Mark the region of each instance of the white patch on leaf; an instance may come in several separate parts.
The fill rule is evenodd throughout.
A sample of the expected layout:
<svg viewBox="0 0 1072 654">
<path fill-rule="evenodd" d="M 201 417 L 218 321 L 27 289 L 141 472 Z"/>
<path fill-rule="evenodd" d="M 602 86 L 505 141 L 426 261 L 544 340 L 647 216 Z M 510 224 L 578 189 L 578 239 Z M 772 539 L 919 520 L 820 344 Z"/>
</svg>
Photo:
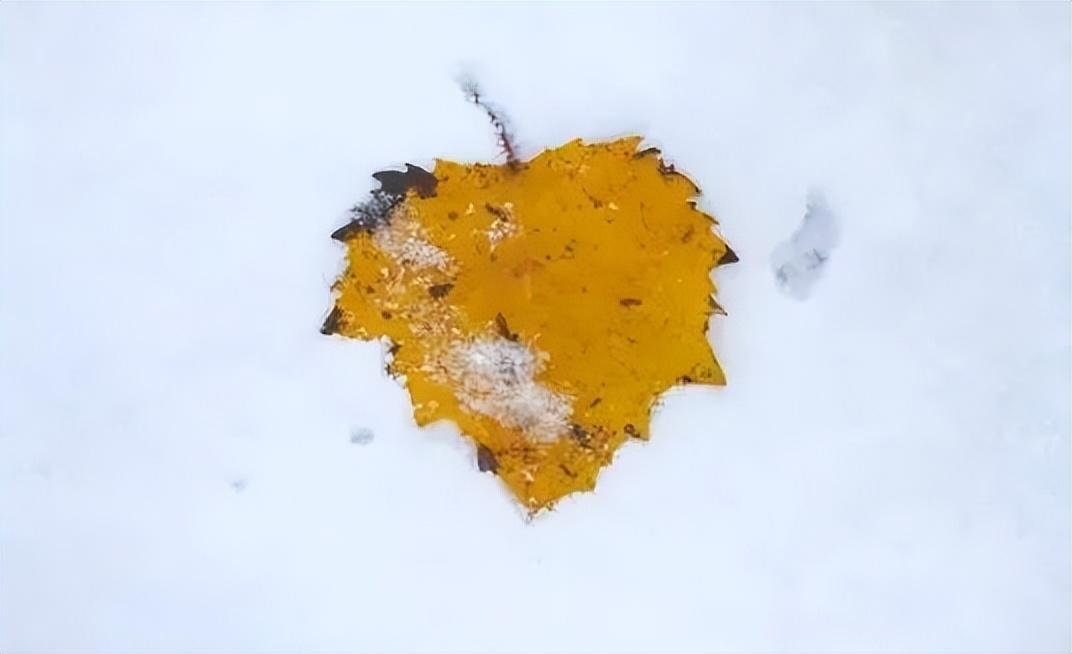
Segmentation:
<svg viewBox="0 0 1072 654">
<path fill-rule="evenodd" d="M 484 337 L 471 340 L 453 342 L 439 362 L 437 373 L 454 388 L 457 398 L 467 410 L 492 418 L 506 427 L 520 429 L 530 440 L 549 441 L 559 438 L 567 432 L 569 419 L 572 414 L 571 397 L 554 391 L 535 381 L 535 376 L 543 370 L 547 354 L 538 354 L 520 343 L 501 337 Z"/>
</svg>

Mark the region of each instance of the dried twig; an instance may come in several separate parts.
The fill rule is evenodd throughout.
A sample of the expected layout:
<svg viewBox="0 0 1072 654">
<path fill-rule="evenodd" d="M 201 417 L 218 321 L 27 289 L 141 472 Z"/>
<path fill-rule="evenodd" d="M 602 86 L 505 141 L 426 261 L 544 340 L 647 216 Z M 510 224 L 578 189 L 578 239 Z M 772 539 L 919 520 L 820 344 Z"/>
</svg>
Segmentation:
<svg viewBox="0 0 1072 654">
<path fill-rule="evenodd" d="M 479 86 L 473 79 L 466 79 L 461 82 L 461 87 L 468 100 L 476 105 L 486 113 L 497 135 L 497 140 L 502 152 L 506 157 L 508 166 L 515 169 L 520 166 L 520 160 L 517 153 L 517 147 L 506 116 L 501 110 L 488 103 L 484 98 Z"/>
</svg>

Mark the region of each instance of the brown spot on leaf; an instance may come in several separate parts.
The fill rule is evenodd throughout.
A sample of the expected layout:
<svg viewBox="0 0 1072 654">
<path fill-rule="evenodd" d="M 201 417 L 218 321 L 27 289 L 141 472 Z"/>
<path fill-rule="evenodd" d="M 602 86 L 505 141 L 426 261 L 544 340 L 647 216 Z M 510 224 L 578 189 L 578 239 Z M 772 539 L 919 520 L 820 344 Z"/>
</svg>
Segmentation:
<svg viewBox="0 0 1072 654">
<path fill-rule="evenodd" d="M 620 305 L 627 308 L 636 306 L 640 306 L 642 304 L 642 300 L 634 298 L 623 298 L 618 301 Z"/>
<path fill-rule="evenodd" d="M 739 261 L 739 259 L 735 252 L 727 245 L 725 251 L 719 259 L 716 265 L 720 266 L 735 263 Z"/>
<path fill-rule="evenodd" d="M 478 469 L 482 472 L 487 472 L 496 473 L 499 467 L 499 463 L 495 455 L 492 450 L 480 443 L 477 448 L 477 459 Z"/>
<path fill-rule="evenodd" d="M 713 314 L 724 315 L 728 315 L 726 311 L 718 302 L 713 296 L 708 296 L 708 304 Z"/>
<path fill-rule="evenodd" d="M 485 206 L 486 210 L 500 220 L 504 222 L 509 222 L 510 216 L 509 212 L 504 208 L 486 202 Z"/>
<path fill-rule="evenodd" d="M 325 335 L 329 335 L 338 333 L 344 317 L 343 313 L 338 306 L 335 306 L 328 315 L 322 325 L 320 333 Z"/>
<path fill-rule="evenodd" d="M 425 198 L 435 196 L 438 181 L 433 174 L 417 166 L 407 163 L 405 171 L 398 171 L 390 170 L 377 172 L 371 176 L 381 183 L 381 190 L 389 194 L 403 196 L 411 189 L 415 190 L 421 198 Z"/>
<path fill-rule="evenodd" d="M 582 426 L 576 423 L 571 423 L 570 428 L 570 436 L 577 441 L 581 445 L 586 447 L 589 443 L 589 432 Z"/>
<path fill-rule="evenodd" d="M 451 283 L 444 283 L 430 286 L 428 290 L 430 296 L 437 299 L 444 297 L 451 291 L 454 285 Z"/>
<path fill-rule="evenodd" d="M 330 237 L 334 240 L 345 242 L 364 229 L 360 224 L 355 221 L 351 221 L 345 225 L 333 231 Z"/>
<path fill-rule="evenodd" d="M 505 317 L 502 313 L 497 313 L 495 319 L 496 328 L 500 336 L 508 340 L 514 341 L 518 341 L 518 335 L 510 331 L 509 326 Z"/>
<path fill-rule="evenodd" d="M 382 188 L 373 190 L 367 200 L 352 207 L 350 211 L 350 222 L 332 233 L 332 238 L 343 242 L 347 241 L 360 232 L 371 232 L 389 222 L 394 210 L 404 198 L 404 194 L 389 193 Z"/>
<path fill-rule="evenodd" d="M 700 191 L 699 187 L 688 177 L 682 173 L 676 170 L 674 164 L 667 164 L 660 158 L 658 165 L 658 171 L 665 177 L 678 177 L 687 182 L 692 188 L 692 193 L 699 193 Z"/>
</svg>

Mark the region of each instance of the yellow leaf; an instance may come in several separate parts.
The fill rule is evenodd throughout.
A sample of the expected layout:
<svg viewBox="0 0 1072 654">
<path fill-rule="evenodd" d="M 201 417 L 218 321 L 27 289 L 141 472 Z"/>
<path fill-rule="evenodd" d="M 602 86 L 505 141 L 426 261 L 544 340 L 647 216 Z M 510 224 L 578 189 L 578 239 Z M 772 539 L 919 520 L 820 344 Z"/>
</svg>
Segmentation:
<svg viewBox="0 0 1072 654">
<path fill-rule="evenodd" d="M 725 384 L 725 379 L 706 338 L 708 316 L 722 308 L 713 300 L 712 266 L 737 259 L 715 232 L 713 218 L 697 209 L 693 201 L 699 190 L 689 179 L 664 164 L 655 149 L 637 152 L 640 137 L 588 145 L 579 140 L 545 151 L 526 163 L 507 165 L 464 164 L 439 160 L 432 174 L 410 165 L 406 172 L 377 173 L 383 186 L 367 204 L 355 210 L 355 220 L 334 235 L 348 246 L 348 268 L 335 284 L 337 301 L 323 331 L 363 339 L 386 337 L 393 344 L 390 370 L 405 380 L 418 424 L 450 419 L 478 445 L 480 469 L 493 471 L 530 511 L 547 507 L 566 494 L 593 488 L 599 471 L 627 437 L 648 438 L 650 411 L 660 394 L 678 383 Z"/>
</svg>

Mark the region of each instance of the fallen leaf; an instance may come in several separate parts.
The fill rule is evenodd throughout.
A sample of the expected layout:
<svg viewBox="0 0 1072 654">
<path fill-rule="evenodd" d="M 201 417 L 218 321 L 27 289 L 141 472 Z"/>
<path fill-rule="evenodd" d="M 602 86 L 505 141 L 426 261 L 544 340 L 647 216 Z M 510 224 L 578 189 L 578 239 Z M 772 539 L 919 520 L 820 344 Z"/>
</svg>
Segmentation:
<svg viewBox="0 0 1072 654">
<path fill-rule="evenodd" d="M 323 331 L 360 339 L 387 338 L 396 348 L 389 367 L 408 387 L 418 425 L 450 419 L 477 445 L 479 469 L 494 472 L 529 510 L 545 509 L 567 494 L 594 488 L 599 471 L 627 438 L 648 438 L 651 409 L 661 394 L 676 383 L 725 384 L 725 378 L 705 335 L 709 316 L 722 310 L 713 297 L 712 267 L 738 259 L 714 231 L 714 219 L 695 207 L 696 185 L 651 149 L 636 151 L 641 139 L 636 137 L 590 144 L 577 140 L 545 151 L 529 161 L 497 165 L 437 161 L 433 173 L 416 167 L 375 174 L 382 186 L 366 204 L 355 208 L 353 224 L 332 234 L 347 244 L 348 267 L 334 285 L 337 300 Z"/>
</svg>

